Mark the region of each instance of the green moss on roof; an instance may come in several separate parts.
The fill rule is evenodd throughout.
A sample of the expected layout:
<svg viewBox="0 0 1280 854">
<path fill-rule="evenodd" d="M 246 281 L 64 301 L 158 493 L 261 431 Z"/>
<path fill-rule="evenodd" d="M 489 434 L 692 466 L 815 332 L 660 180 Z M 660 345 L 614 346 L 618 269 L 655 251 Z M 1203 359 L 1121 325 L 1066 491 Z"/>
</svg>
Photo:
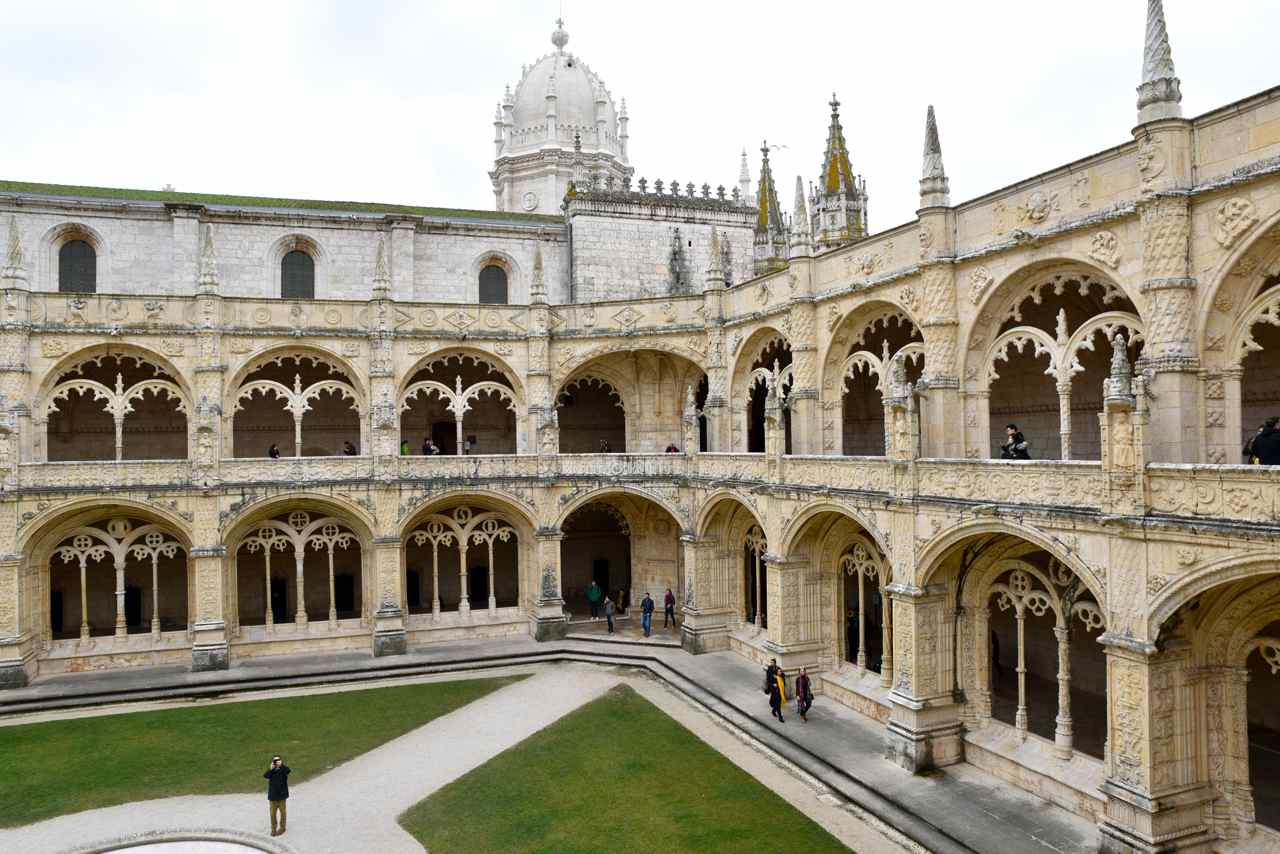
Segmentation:
<svg viewBox="0 0 1280 854">
<path fill-rule="evenodd" d="M 467 219 L 499 219 L 535 223 L 559 224 L 563 220 L 559 216 L 513 212 L 486 211 L 361 202 L 266 198 L 260 197 L 81 186 L 0 180 L 0 192 L 39 196 L 58 196 L 135 201 L 248 208 L 274 208 L 374 214 L 398 214 Z"/>
</svg>

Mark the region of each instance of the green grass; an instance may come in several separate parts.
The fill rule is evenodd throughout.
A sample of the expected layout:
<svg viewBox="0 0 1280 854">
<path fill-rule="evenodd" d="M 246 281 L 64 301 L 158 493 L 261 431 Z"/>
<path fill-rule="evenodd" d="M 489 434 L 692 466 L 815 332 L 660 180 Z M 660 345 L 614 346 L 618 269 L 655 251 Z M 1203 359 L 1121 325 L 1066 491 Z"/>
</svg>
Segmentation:
<svg viewBox="0 0 1280 854">
<path fill-rule="evenodd" d="M 523 677 L 429 683 L 66 720 L 0 728 L 0 827 L 16 826 L 64 814 L 142 800 L 188 794 L 211 794 L 265 791 L 264 772 L 273 754 L 280 754 L 291 769 L 290 782 L 296 783 L 321 773 Z"/>
<path fill-rule="evenodd" d="M 808 818 L 626 686 L 621 685 L 426 798 L 399 818 L 403 827 L 431 851 L 500 852 L 595 852 L 608 849 L 671 852 L 845 852 L 845 846 Z"/>
<path fill-rule="evenodd" d="M 515 212 L 484 211 L 368 202 L 290 199 L 248 196 L 53 184 L 21 181 L 0 180 L 0 192 L 30 195 L 62 196 L 130 201 L 147 201 L 173 204 L 214 205 L 247 208 L 276 208 L 310 210 L 326 210 L 360 213 L 383 213 L 470 219 L 497 219 L 554 224 L 562 224 L 563 218 L 558 216 Z"/>
</svg>

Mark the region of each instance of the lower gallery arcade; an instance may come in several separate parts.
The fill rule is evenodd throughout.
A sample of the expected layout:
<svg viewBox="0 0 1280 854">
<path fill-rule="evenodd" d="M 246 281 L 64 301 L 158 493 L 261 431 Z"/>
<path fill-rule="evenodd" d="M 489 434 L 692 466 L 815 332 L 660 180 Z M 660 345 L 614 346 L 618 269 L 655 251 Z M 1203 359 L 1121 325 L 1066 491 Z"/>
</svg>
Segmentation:
<svg viewBox="0 0 1280 854">
<path fill-rule="evenodd" d="M 347 497 L 285 494 L 229 512 L 220 550 L 194 548 L 186 519 L 130 501 L 90 505 L 43 520 L 26 540 L 24 582 L 38 608 L 39 640 L 31 667 L 39 674 L 189 660 L 204 607 L 197 599 L 206 572 L 218 583 L 230 659 L 307 650 L 368 649 L 384 599 L 404 602 L 403 628 L 409 642 L 528 633 L 552 601 L 565 622 L 588 618 L 587 589 L 594 580 L 627 613 L 647 591 L 659 604 L 668 588 L 676 593 L 684 643 L 691 652 L 730 649 L 759 663 L 775 657 L 787 668 L 809 667 L 821 693 L 885 724 L 889 758 L 914 768 L 968 761 L 1104 824 L 1113 786 L 1165 784 L 1187 794 L 1222 836 L 1280 830 L 1280 578 L 1273 562 L 1241 567 L 1219 583 L 1185 590 L 1155 613 L 1159 642 L 1142 651 L 1110 630 L 1103 585 L 1091 567 L 1009 523 L 972 523 L 939 533 L 918 564 L 895 569 L 877 518 L 822 500 L 763 510 L 759 498 L 726 490 L 668 498 L 631 488 L 560 491 L 559 500 L 532 503 L 559 513 L 555 526 L 542 524 L 524 497 L 461 492 L 407 504 L 398 536 L 378 535 L 367 508 Z M 1149 686 L 1151 725 L 1146 731 L 1116 733 L 1136 684 Z M 382 561 L 390 560 L 399 590 L 379 590 Z M 701 498 L 689 531 L 683 522 L 689 498 Z"/>
</svg>

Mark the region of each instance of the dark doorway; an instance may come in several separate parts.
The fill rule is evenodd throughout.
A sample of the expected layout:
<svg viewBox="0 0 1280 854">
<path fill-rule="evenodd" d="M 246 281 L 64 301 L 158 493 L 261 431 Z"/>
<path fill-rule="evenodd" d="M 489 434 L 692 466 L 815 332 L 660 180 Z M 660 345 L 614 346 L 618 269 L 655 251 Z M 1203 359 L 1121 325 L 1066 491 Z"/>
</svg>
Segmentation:
<svg viewBox="0 0 1280 854">
<path fill-rule="evenodd" d="M 63 631 L 63 594 L 61 590 L 52 590 L 50 598 L 51 633 L 56 636 Z"/>
<path fill-rule="evenodd" d="M 409 608 L 422 609 L 421 594 L 421 576 L 417 570 L 408 570 L 406 579 L 407 597 L 407 605 Z"/>
<path fill-rule="evenodd" d="M 271 609 L 273 622 L 285 622 L 287 613 L 287 587 L 285 579 L 277 576 L 271 578 Z"/>
<path fill-rule="evenodd" d="M 483 566 L 473 566 L 468 571 L 468 594 L 472 608 L 485 608 L 488 604 L 488 569 Z"/>
<path fill-rule="evenodd" d="M 334 582 L 334 595 L 335 609 L 340 617 L 350 617 L 355 616 L 355 579 L 353 575 L 347 574 L 335 575 Z"/>
<path fill-rule="evenodd" d="M 609 582 L 610 574 L 610 561 L 606 558 L 598 558 L 593 559 L 592 570 L 592 578 L 601 589 L 606 591 L 612 589 Z"/>
<path fill-rule="evenodd" d="M 457 449 L 456 435 L 457 431 L 456 422 L 450 421 L 446 422 L 437 422 L 431 425 L 431 434 L 433 443 L 439 448 L 442 455 L 457 455 Z"/>
<path fill-rule="evenodd" d="M 139 627 L 142 622 L 142 589 L 135 586 L 126 586 L 125 593 L 125 619 L 128 627 Z"/>
</svg>

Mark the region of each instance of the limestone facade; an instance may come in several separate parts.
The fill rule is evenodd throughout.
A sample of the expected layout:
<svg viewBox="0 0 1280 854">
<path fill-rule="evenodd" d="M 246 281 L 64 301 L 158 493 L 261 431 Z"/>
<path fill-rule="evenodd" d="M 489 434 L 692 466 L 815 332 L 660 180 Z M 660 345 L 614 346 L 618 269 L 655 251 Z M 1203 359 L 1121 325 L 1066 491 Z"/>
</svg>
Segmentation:
<svg viewBox="0 0 1280 854">
<path fill-rule="evenodd" d="M 664 201 L 645 188 L 569 187 L 564 217 L 270 209 L 237 203 L 114 201 L 30 190 L 0 194 L 9 236 L 0 300 L 0 674 L 12 686 L 53 673 L 180 662 L 211 669 L 258 655 L 356 649 L 394 655 L 413 643 L 518 633 L 554 638 L 581 612 L 592 577 L 628 598 L 677 592 L 685 647 L 809 667 L 823 693 L 885 723 L 886 757 L 916 771 L 967 760 L 1099 823 L 1103 851 L 1207 851 L 1280 836 L 1273 782 L 1260 780 L 1249 728 L 1280 730 L 1280 467 L 1240 465 L 1241 444 L 1280 402 L 1280 88 L 1188 120 L 1180 117 L 1171 63 L 1148 62 L 1132 141 L 953 207 L 931 112 L 916 222 L 817 253 L 795 217 L 780 269 L 752 278 L 746 266 L 755 210 L 698 189 Z M 60 247 L 74 239 L 96 248 L 97 293 L 58 293 Z M 299 247 L 315 259 L 316 299 L 275 297 L 282 255 Z M 475 302 L 485 259 L 500 259 L 511 286 L 507 305 Z M 1030 438 L 1033 460 L 996 460 L 1009 421 Z M 1155 54 L 1168 47 L 1159 0 L 1151 0 Z"/>
</svg>

